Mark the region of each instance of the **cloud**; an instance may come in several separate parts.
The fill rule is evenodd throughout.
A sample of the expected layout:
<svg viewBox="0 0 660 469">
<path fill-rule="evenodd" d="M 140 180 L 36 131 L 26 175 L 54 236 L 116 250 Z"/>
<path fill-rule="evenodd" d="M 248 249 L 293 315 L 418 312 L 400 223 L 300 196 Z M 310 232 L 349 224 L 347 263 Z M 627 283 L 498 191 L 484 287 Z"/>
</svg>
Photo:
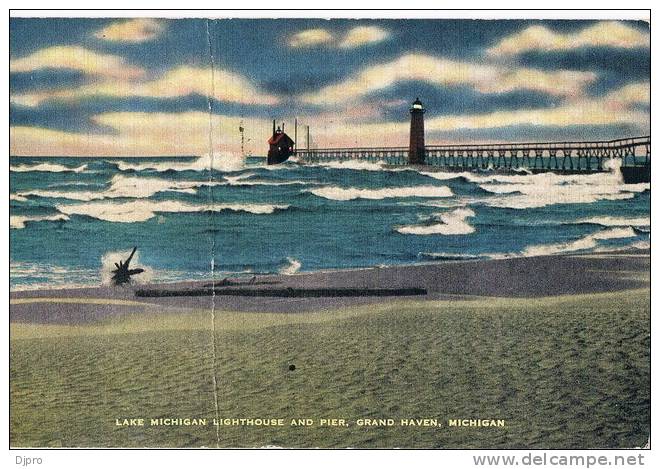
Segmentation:
<svg viewBox="0 0 660 469">
<path fill-rule="evenodd" d="M 302 31 L 295 34 L 290 37 L 288 43 L 292 47 L 311 47 L 329 43 L 334 40 L 334 36 L 328 31 L 322 28 L 315 28 Z"/>
<path fill-rule="evenodd" d="M 298 48 L 303 47 L 310 47 L 327 46 L 336 47 L 344 49 L 351 49 L 366 45 L 380 42 L 390 37 L 389 31 L 376 26 L 357 26 L 347 31 L 345 35 L 341 39 L 326 29 L 320 28 L 310 29 L 299 32 L 291 36 L 288 41 L 289 46 Z"/>
<path fill-rule="evenodd" d="M 108 41 L 117 42 L 139 43 L 152 40 L 159 36 L 164 29 L 163 23 L 154 19 L 144 18 L 139 18 L 113 23 L 93 34 L 96 38 Z"/>
<path fill-rule="evenodd" d="M 511 56 L 534 50 L 545 51 L 563 51 L 585 47 L 607 47 L 628 49 L 650 46 L 650 35 L 619 22 L 600 22 L 574 33 L 557 33 L 543 26 L 536 25 L 527 28 L 520 32 L 504 38 L 493 47 L 487 49 L 487 56 Z"/>
<path fill-rule="evenodd" d="M 420 81 L 439 86 L 454 86 L 467 85 L 482 93 L 506 93 L 518 90 L 525 90 L 541 92 L 556 96 L 572 96 L 581 94 L 586 85 L 595 81 L 596 75 L 591 72 L 567 71 L 545 71 L 533 69 L 455 61 L 443 58 L 419 54 L 407 54 L 393 61 L 368 67 L 339 83 L 327 86 L 315 92 L 303 94 L 301 98 L 304 102 L 321 105 L 330 105 L 347 102 L 404 81 Z"/>
<path fill-rule="evenodd" d="M 460 129 L 486 129 L 525 125 L 562 127 L 580 125 L 602 126 L 616 124 L 630 124 L 643 128 L 649 126 L 649 114 L 642 111 L 631 109 L 631 105 L 649 101 L 648 91 L 644 92 L 644 88 L 648 89 L 648 84 L 640 83 L 626 86 L 610 93 L 602 97 L 570 100 L 557 107 L 531 110 L 525 109 L 510 111 L 498 111 L 490 113 L 473 115 L 446 116 L 429 119 L 425 122 L 425 128 L 430 131 L 438 130 L 446 131 Z"/>
<path fill-rule="evenodd" d="M 117 112 L 97 115 L 92 120 L 99 128 L 111 129 L 108 134 L 77 133 L 25 126 L 10 126 L 10 154 L 17 156 L 50 156 L 63 154 L 73 156 L 156 156 L 201 155 L 209 152 L 209 129 L 212 129 L 213 151 L 239 153 L 241 144 L 238 128 L 242 120 L 246 132 L 246 150 L 255 155 L 265 155 L 267 148 L 266 139 L 271 133 L 271 121 L 267 119 L 220 115 L 212 115 L 202 112 L 164 113 L 134 112 Z M 605 127 L 610 126 L 623 126 L 636 128 L 647 133 L 650 125 L 649 112 L 634 108 L 638 104 L 648 103 L 648 81 L 624 86 L 601 97 L 568 99 L 556 107 L 434 117 L 427 118 L 425 124 L 427 132 L 441 131 L 450 132 L 537 126 L 540 130 L 552 128 L 558 129 L 579 126 Z M 404 146 L 408 138 L 409 124 L 402 115 L 402 120 L 393 122 L 356 123 L 364 120 L 361 111 L 340 110 L 298 116 L 301 126 L 309 122 L 313 143 L 321 147 L 390 146 Z M 299 146 L 305 147 L 304 131 L 299 133 Z"/>
<path fill-rule="evenodd" d="M 161 76 L 152 80 L 133 81 L 129 80 L 108 80 L 68 89 L 48 90 L 12 96 L 11 101 L 16 104 L 34 107 L 47 100 L 75 100 L 100 96 L 121 98 L 126 97 L 174 98 L 197 94 L 203 96 L 211 96 L 220 101 L 247 104 L 272 105 L 279 102 L 279 97 L 261 92 L 255 85 L 241 75 L 222 69 L 217 69 L 182 66 L 167 72 Z"/>
<path fill-rule="evenodd" d="M 118 112 L 101 114 L 93 117 L 93 121 L 98 125 L 111 129 L 112 133 L 104 134 L 77 133 L 33 127 L 18 126 L 10 127 L 10 154 L 17 155 L 51 156 L 61 154 L 73 156 L 157 156 L 205 155 L 209 153 L 209 132 L 211 128 L 214 153 L 227 152 L 239 153 L 241 142 L 238 128 L 241 121 L 240 117 L 213 115 L 209 119 L 209 113 L 200 112 L 166 113 L 130 112 Z M 266 139 L 271 131 L 271 124 L 269 120 L 243 118 L 247 138 L 249 139 L 246 150 L 264 154 L 267 147 Z"/>
<path fill-rule="evenodd" d="M 30 55 L 10 61 L 10 72 L 30 72 L 45 69 L 63 69 L 76 70 L 86 74 L 109 79 L 133 79 L 143 77 L 146 72 L 141 68 L 127 64 L 124 58 L 115 55 L 103 54 L 78 46 L 55 46 L 39 50 Z"/>
<path fill-rule="evenodd" d="M 58 155 L 81 156 L 164 156 L 203 155 L 209 153 L 209 134 L 210 128 L 214 153 L 227 152 L 240 154 L 241 138 L 238 128 L 241 123 L 245 130 L 245 151 L 255 155 L 265 155 L 267 151 L 267 140 L 272 130 L 272 123 L 270 119 L 209 114 L 197 111 L 178 113 L 121 112 L 99 114 L 91 118 L 96 126 L 109 129 L 108 134 L 93 134 L 24 126 L 10 126 L 10 154 L 14 156 L 51 156 Z M 379 145 L 400 146 L 407 138 L 408 126 L 407 122 L 391 122 L 357 125 L 346 120 L 356 116 L 348 117 L 343 113 L 325 113 L 320 115 L 300 116 L 299 143 L 302 148 L 305 144 L 302 128 L 303 122 L 308 122 L 312 130 L 312 141 L 321 145 L 340 146 L 355 146 L 356 141 L 366 145 Z M 287 132 L 293 137 L 292 122 L 287 122 Z"/>
<path fill-rule="evenodd" d="M 344 38 L 339 44 L 339 48 L 354 48 L 369 44 L 377 43 L 386 39 L 390 36 L 389 32 L 376 26 L 359 26 L 349 30 Z"/>
<path fill-rule="evenodd" d="M 616 101 L 628 105 L 641 104 L 650 105 L 650 82 L 642 82 L 640 83 L 632 83 L 606 95 L 606 99 L 610 101 Z"/>
</svg>

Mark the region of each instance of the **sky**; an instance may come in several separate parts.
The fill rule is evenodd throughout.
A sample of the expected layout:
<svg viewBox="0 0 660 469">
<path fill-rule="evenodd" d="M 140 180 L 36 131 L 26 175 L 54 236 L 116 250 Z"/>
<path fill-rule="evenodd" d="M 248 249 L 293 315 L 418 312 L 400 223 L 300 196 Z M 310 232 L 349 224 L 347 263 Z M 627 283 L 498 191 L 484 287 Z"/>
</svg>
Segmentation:
<svg viewBox="0 0 660 469">
<path fill-rule="evenodd" d="M 426 144 L 517 141 L 602 140 L 650 134 L 650 28 L 646 22 L 594 21 L 230 19 L 160 19 L 10 18 L 10 155 L 15 156 L 199 156 L 219 152 L 241 153 L 240 125 L 244 126 L 244 152 L 264 156 L 274 119 L 286 123 L 285 130 L 293 137 L 293 120 L 310 127 L 313 147 L 407 146 L 410 105 L 418 96 L 425 105 Z M 302 129 L 298 138 L 301 148 L 306 145 Z"/>
</svg>

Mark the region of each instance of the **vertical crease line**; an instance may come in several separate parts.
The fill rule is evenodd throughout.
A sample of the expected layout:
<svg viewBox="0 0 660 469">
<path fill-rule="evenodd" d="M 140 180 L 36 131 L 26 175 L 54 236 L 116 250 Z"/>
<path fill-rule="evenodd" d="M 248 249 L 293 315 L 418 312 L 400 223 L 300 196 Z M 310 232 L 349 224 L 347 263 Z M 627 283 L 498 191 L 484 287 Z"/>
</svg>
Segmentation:
<svg viewBox="0 0 660 469">
<path fill-rule="evenodd" d="M 206 19 L 206 30 L 210 63 L 210 83 L 209 92 L 207 98 L 209 121 L 209 160 L 210 164 L 209 173 L 209 214 L 209 221 L 211 237 L 211 282 L 212 286 L 211 305 L 212 359 L 212 373 L 215 419 L 216 447 L 220 448 L 219 419 L 219 407 L 218 392 L 217 367 L 216 330 L 215 303 L 215 253 L 216 247 L 215 243 L 214 218 L 214 213 L 212 209 L 214 204 L 213 183 L 214 154 L 213 149 L 213 120 L 212 116 L 213 106 L 213 99 L 215 95 L 215 81 L 214 60 L 210 30 L 210 20 Z"/>
</svg>

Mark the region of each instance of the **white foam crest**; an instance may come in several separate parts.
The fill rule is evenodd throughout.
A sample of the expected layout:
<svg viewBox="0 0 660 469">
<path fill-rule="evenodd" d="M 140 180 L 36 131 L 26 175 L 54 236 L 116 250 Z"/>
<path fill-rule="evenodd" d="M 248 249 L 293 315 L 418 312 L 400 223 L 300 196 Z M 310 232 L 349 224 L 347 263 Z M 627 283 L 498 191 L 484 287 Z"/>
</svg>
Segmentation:
<svg viewBox="0 0 660 469">
<path fill-rule="evenodd" d="M 258 214 L 271 214 L 278 210 L 288 209 L 289 205 L 253 204 L 229 204 L 195 205 L 177 201 L 163 201 L 137 200 L 123 203 L 109 202 L 92 202 L 83 204 L 63 205 L 56 205 L 57 210 L 67 215 L 84 215 L 106 221 L 124 223 L 143 222 L 155 217 L 156 213 L 165 212 L 173 213 L 186 212 L 201 212 L 208 211 L 219 212 L 225 210 Z"/>
<path fill-rule="evenodd" d="M 471 260 L 485 258 L 489 256 L 486 254 L 480 255 L 464 253 L 437 252 L 436 252 L 420 252 L 419 255 L 422 256 L 435 259 L 456 260 Z"/>
<path fill-rule="evenodd" d="M 71 172 L 78 173 L 82 172 L 88 168 L 86 164 L 73 168 L 59 164 L 51 163 L 38 163 L 33 165 L 25 164 L 21 164 L 17 166 L 10 166 L 10 172 L 52 172 L 56 173 L 63 172 Z"/>
<path fill-rule="evenodd" d="M 24 229 L 27 222 L 52 221 L 64 221 L 69 220 L 69 217 L 63 214 L 57 214 L 53 215 L 20 216 L 10 216 L 10 229 Z"/>
<path fill-rule="evenodd" d="M 524 249 L 521 254 L 525 257 L 531 257 L 556 254 L 566 252 L 571 252 L 592 249 L 596 248 L 599 240 L 616 239 L 635 237 L 636 235 L 632 228 L 629 227 L 625 228 L 612 228 L 587 235 L 574 241 L 559 243 L 530 246 Z"/>
<path fill-rule="evenodd" d="M 467 218 L 474 217 L 475 215 L 474 211 L 468 208 L 460 208 L 450 212 L 442 213 L 435 216 L 440 218 L 440 223 L 420 225 L 409 225 L 397 227 L 396 231 L 402 234 L 425 235 L 457 235 L 472 234 L 476 229 L 467 222 Z"/>
<path fill-rule="evenodd" d="M 599 217 L 595 217 L 579 219 L 570 223 L 575 224 L 596 224 L 604 226 L 650 226 L 651 224 L 650 218 L 640 217 L 634 218 L 630 218 L 606 216 Z"/>
<path fill-rule="evenodd" d="M 532 257 L 550 255 L 554 255 L 579 251 L 604 252 L 625 251 L 631 249 L 649 249 L 651 244 L 647 241 L 639 240 L 627 245 L 618 247 L 612 246 L 598 246 L 598 241 L 610 239 L 623 239 L 637 236 L 632 228 L 628 227 L 626 228 L 611 228 L 584 236 L 576 240 L 562 243 L 529 246 L 518 253 L 513 252 L 505 253 L 484 253 L 477 255 L 467 254 L 445 253 L 441 252 L 435 253 L 429 253 L 425 252 L 420 254 L 427 257 L 436 258 L 463 258 L 467 259 L 484 258 L 498 260 L 523 257 Z"/>
<path fill-rule="evenodd" d="M 287 257 L 288 264 L 280 269 L 278 273 L 285 275 L 292 275 L 299 271 L 302 265 L 300 261 L 296 259 L 291 257 Z"/>
<path fill-rule="evenodd" d="M 472 173 L 462 172 L 444 172 L 440 171 L 436 172 L 432 171 L 419 171 L 419 174 L 439 180 L 448 180 L 455 179 L 463 177 L 463 178 L 467 178 Z"/>
<path fill-rule="evenodd" d="M 17 195 L 24 198 L 27 196 L 34 196 L 50 198 L 60 198 L 79 201 L 88 201 L 105 199 L 110 198 L 148 198 L 159 192 L 178 192 L 182 193 L 195 194 L 197 187 L 222 184 L 220 182 L 198 181 L 170 181 L 165 179 L 132 177 L 118 174 L 112 177 L 110 186 L 107 190 L 101 191 L 68 191 L 46 190 L 35 190 L 18 193 Z"/>
<path fill-rule="evenodd" d="M 423 186 L 401 187 L 378 189 L 343 188 L 335 186 L 327 186 L 322 188 L 314 189 L 308 191 L 317 196 L 331 200 L 346 201 L 360 199 L 378 200 L 388 198 L 423 197 L 449 197 L 453 196 L 452 190 L 445 186 Z"/>
<path fill-rule="evenodd" d="M 620 200 L 633 198 L 635 193 L 643 192 L 650 189 L 650 184 L 624 184 L 620 171 L 620 160 L 605 161 L 604 167 L 610 172 L 586 174 L 562 175 L 549 172 L 529 175 L 509 175 L 497 174 L 483 175 L 472 173 L 461 173 L 468 181 L 478 184 L 480 188 L 486 191 L 504 197 L 497 197 L 486 199 L 484 203 L 492 207 L 521 209 L 532 208 L 539 208 L 556 204 L 571 204 L 592 203 L 601 200 Z"/>
<path fill-rule="evenodd" d="M 226 152 L 219 152 L 212 155 L 206 154 L 191 161 L 153 161 L 136 163 L 132 163 L 124 161 L 116 161 L 117 166 L 120 171 L 154 171 L 158 172 L 173 171 L 201 171 L 214 170 L 224 172 L 231 172 L 240 171 L 245 168 L 245 161 L 242 155 Z"/>
<path fill-rule="evenodd" d="M 319 184 L 316 182 L 309 182 L 300 180 L 282 181 L 249 180 L 248 178 L 254 176 L 254 173 L 245 173 L 234 176 L 223 176 L 224 179 L 227 185 L 234 186 L 276 186 L 299 185 L 306 185 Z"/>
<path fill-rule="evenodd" d="M 22 195 L 14 193 L 10 193 L 10 197 L 9 198 L 10 200 L 23 202 L 27 201 L 27 198 Z"/>
<path fill-rule="evenodd" d="M 331 169 L 343 169 L 358 170 L 375 171 L 379 171 L 384 170 L 385 162 L 372 162 L 356 160 L 348 160 L 344 161 L 336 161 L 320 162 L 315 165 Z"/>
</svg>

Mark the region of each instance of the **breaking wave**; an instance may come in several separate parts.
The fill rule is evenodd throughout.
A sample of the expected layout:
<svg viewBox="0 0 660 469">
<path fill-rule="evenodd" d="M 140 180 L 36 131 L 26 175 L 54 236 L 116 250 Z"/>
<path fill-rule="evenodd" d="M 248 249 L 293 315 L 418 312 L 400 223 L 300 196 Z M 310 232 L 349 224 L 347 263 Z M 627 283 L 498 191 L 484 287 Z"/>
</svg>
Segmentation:
<svg viewBox="0 0 660 469">
<path fill-rule="evenodd" d="M 279 273 L 285 275 L 292 275 L 299 271 L 302 265 L 300 261 L 296 259 L 291 257 L 287 257 L 288 264 L 283 267 L 279 270 Z"/>
<path fill-rule="evenodd" d="M 347 169 L 354 170 L 377 171 L 383 171 L 385 164 L 384 162 L 376 162 L 378 163 L 364 161 L 354 160 L 348 160 L 346 161 L 332 161 L 317 163 L 316 166 L 318 166 L 330 169 Z"/>
<path fill-rule="evenodd" d="M 421 225 L 409 225 L 397 227 L 396 231 L 402 234 L 425 235 L 463 235 L 472 233 L 476 230 L 467 222 L 467 218 L 474 217 L 475 215 L 474 211 L 468 208 L 461 208 L 435 216 L 440 218 L 440 223 L 427 224 Z"/>
<path fill-rule="evenodd" d="M 175 192 L 191 194 L 195 194 L 198 187 L 222 184 L 218 182 L 200 181 L 170 181 L 165 179 L 130 177 L 117 174 L 112 178 L 110 186 L 106 191 L 67 191 L 45 190 L 35 190 L 23 192 L 19 192 L 16 196 L 24 198 L 30 196 L 66 199 L 80 201 L 86 201 L 99 200 L 109 198 L 148 198 L 159 192 Z"/>
<path fill-rule="evenodd" d="M 24 202 L 28 200 L 27 199 L 25 196 L 19 194 L 11 193 L 10 194 L 9 199 L 14 201 Z"/>
<path fill-rule="evenodd" d="M 176 171 L 204 171 L 213 170 L 223 172 L 231 172 L 240 171 L 245 168 L 245 161 L 242 156 L 228 152 L 221 152 L 212 155 L 206 154 L 191 161 L 154 161 L 135 163 L 131 163 L 124 161 L 118 161 L 114 162 L 120 171 L 153 171 L 157 172 Z"/>
<path fill-rule="evenodd" d="M 55 173 L 66 172 L 70 172 L 79 173 L 84 171 L 87 169 L 87 165 L 85 164 L 78 167 L 70 167 L 59 164 L 49 163 L 39 163 L 35 164 L 22 164 L 15 166 L 10 166 L 10 172 L 51 172 Z"/>
<path fill-rule="evenodd" d="M 636 193 L 640 193 L 650 189 L 650 184 L 622 184 L 618 177 L 611 173 L 587 175 L 560 176 L 550 173 L 545 173 L 536 175 L 518 176 L 493 176 L 493 182 L 477 184 L 480 188 L 499 197 L 488 198 L 484 201 L 486 205 L 499 208 L 511 208 L 515 209 L 538 208 L 558 204 L 575 204 L 592 203 L 602 200 L 620 200 L 633 198 Z"/>
<path fill-rule="evenodd" d="M 625 228 L 613 228 L 587 235 L 574 241 L 559 243 L 530 246 L 524 249 L 521 254 L 525 257 L 539 256 L 586 250 L 597 248 L 598 240 L 617 239 L 635 237 L 636 235 L 632 228 L 627 227 Z"/>
<path fill-rule="evenodd" d="M 26 223 L 30 222 L 51 221 L 65 221 L 69 220 L 69 217 L 63 214 L 57 214 L 53 215 L 46 215 L 24 216 L 10 216 L 10 229 L 23 229 L 26 227 Z"/>
<path fill-rule="evenodd" d="M 609 227 L 612 226 L 631 226 L 638 227 L 645 226 L 650 226 L 651 222 L 650 218 L 639 217 L 637 218 L 629 218 L 606 216 L 595 217 L 580 219 L 570 223 L 575 224 L 596 224 Z"/>
<path fill-rule="evenodd" d="M 231 186 L 277 186 L 300 185 L 309 185 L 318 184 L 317 182 L 297 180 L 281 181 L 276 181 L 254 180 L 249 178 L 256 175 L 253 173 L 245 173 L 234 176 L 223 176 L 224 182 L 218 183 L 219 184 L 225 184 Z"/>
<path fill-rule="evenodd" d="M 290 205 L 252 204 L 229 204 L 195 205 L 177 201 L 159 201 L 139 200 L 121 203 L 109 202 L 93 202 L 84 204 L 64 205 L 56 205 L 57 210 L 67 215 L 77 215 L 88 216 L 109 222 L 126 223 L 143 222 L 155 217 L 156 213 L 167 212 L 173 213 L 190 212 L 217 212 L 226 211 L 245 212 L 255 214 L 271 214 L 278 210 L 286 210 Z"/>
<path fill-rule="evenodd" d="M 393 188 L 375 189 L 343 188 L 335 186 L 328 186 L 323 188 L 308 190 L 313 194 L 320 197 L 332 200 L 345 201 L 360 199 L 378 200 L 388 198 L 421 197 L 450 197 L 454 195 L 451 189 L 445 186 L 418 186 Z"/>
<path fill-rule="evenodd" d="M 623 239 L 636 237 L 634 230 L 628 226 L 627 228 L 613 228 L 604 230 L 584 236 L 576 240 L 567 242 L 528 246 L 520 252 L 498 252 L 475 254 L 470 254 L 438 252 L 423 252 L 418 255 L 433 259 L 446 260 L 495 259 L 505 259 L 523 257 L 532 257 L 561 254 L 581 251 L 602 252 L 625 251 L 631 249 L 649 249 L 651 244 L 647 241 L 639 240 L 624 246 L 599 246 L 599 241 L 614 239 Z"/>
</svg>

